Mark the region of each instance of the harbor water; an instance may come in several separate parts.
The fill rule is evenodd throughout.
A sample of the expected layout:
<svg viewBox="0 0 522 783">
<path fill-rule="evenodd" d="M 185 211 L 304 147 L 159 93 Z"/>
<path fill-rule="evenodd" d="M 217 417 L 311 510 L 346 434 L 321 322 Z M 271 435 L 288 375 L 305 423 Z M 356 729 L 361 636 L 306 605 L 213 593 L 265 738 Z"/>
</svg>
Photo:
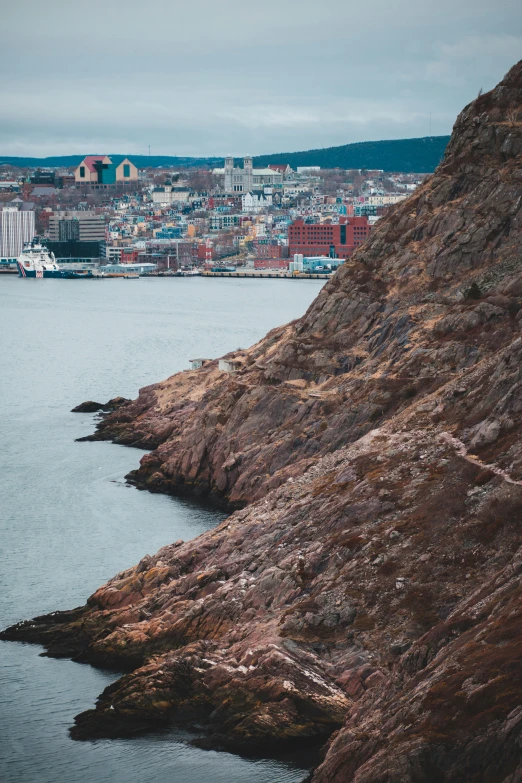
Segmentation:
<svg viewBox="0 0 522 783">
<path fill-rule="evenodd" d="M 74 439 L 93 431 L 94 416 L 70 413 L 70 409 L 87 398 L 103 402 L 116 395 L 135 397 L 139 388 L 187 368 L 190 357 L 216 357 L 259 340 L 269 329 L 302 315 L 325 281 L 180 278 L 93 281 L 23 280 L 9 275 L 0 277 L 0 391 L 2 402 L 2 448 L 0 452 L 2 495 L 0 566 L 0 627 L 50 611 L 79 606 L 105 580 L 176 539 L 191 539 L 220 522 L 224 513 L 188 501 L 141 492 L 126 485 L 123 476 L 137 465 L 142 452 L 108 443 L 76 443 Z M 67 732 L 76 714 L 93 706 L 97 696 L 117 675 L 74 662 L 40 657 L 41 647 L 5 642 L 0 644 L 0 780 L 4 783 L 247 783 L 296 783 L 304 778 L 309 761 L 303 757 L 280 760 L 252 759 L 194 748 L 187 733 L 167 730 L 129 740 L 73 742 Z"/>
</svg>

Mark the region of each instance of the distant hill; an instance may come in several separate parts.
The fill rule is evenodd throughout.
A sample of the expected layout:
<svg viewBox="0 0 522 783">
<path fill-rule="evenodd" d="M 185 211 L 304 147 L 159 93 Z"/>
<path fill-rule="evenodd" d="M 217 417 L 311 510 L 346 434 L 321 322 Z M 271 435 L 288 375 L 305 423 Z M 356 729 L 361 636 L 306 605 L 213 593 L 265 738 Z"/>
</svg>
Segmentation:
<svg viewBox="0 0 522 783">
<path fill-rule="evenodd" d="M 299 152 L 279 153 L 254 157 L 254 166 L 264 167 L 271 163 L 287 163 L 294 169 L 298 166 L 318 166 L 322 168 L 365 169 L 381 169 L 385 171 L 416 172 L 432 173 L 441 160 L 450 137 L 445 136 L 408 139 L 362 142 L 327 148 Z M 223 158 L 207 158 L 164 156 L 128 155 L 139 168 L 156 167 L 190 168 L 203 167 L 213 168 L 223 166 Z M 78 165 L 84 156 L 78 155 L 42 157 L 0 157 L 0 162 L 22 167 L 70 167 Z M 119 154 L 110 156 L 116 163 L 126 156 Z"/>
<path fill-rule="evenodd" d="M 328 169 L 334 168 L 351 169 L 381 169 L 385 171 L 432 173 L 441 160 L 450 138 L 449 136 L 362 142 L 327 148 L 298 152 L 258 156 L 254 158 L 254 166 L 263 167 L 271 163 L 287 163 L 294 169 L 298 166 L 317 166 Z"/>
<path fill-rule="evenodd" d="M 201 158 L 166 156 L 161 156 L 109 154 L 110 158 L 117 164 L 126 157 L 132 160 L 138 168 L 159 167 L 191 168 L 196 167 L 214 167 L 223 166 L 223 158 Z M 41 158 L 33 157 L 22 157 L 0 156 L 0 164 L 4 163 L 19 167 L 35 167 L 48 168 L 77 166 L 86 155 L 70 155 L 68 156 L 53 156 Z M 89 155 L 98 153 L 85 153 Z"/>
</svg>

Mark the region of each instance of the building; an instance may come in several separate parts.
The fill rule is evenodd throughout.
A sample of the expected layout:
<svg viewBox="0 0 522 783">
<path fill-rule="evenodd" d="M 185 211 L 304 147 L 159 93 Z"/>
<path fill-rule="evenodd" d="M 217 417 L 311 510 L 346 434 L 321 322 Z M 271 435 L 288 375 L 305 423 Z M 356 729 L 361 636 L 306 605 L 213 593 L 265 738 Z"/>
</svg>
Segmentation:
<svg viewBox="0 0 522 783">
<path fill-rule="evenodd" d="M 68 173 L 60 173 L 56 175 L 56 182 L 60 188 L 71 187 L 75 185 L 75 178 L 74 174 L 72 174 Z"/>
<path fill-rule="evenodd" d="M 122 250 L 122 246 L 106 245 L 106 260 L 113 263 L 117 263 L 121 261 Z"/>
<path fill-rule="evenodd" d="M 388 211 L 390 207 L 385 205 L 381 205 L 377 206 L 368 204 L 357 204 L 352 206 L 352 215 L 359 216 L 365 215 L 369 217 L 382 217 Z"/>
<path fill-rule="evenodd" d="M 110 157 L 102 155 L 86 156 L 75 170 L 74 175 L 76 184 L 105 185 L 111 185 L 122 182 L 134 182 L 138 180 L 138 169 L 128 158 L 124 158 L 121 162 L 117 164 L 112 161 Z"/>
<path fill-rule="evenodd" d="M 345 262 L 343 258 L 333 258 L 326 256 L 312 256 L 304 257 L 300 254 L 296 254 L 293 261 L 289 261 L 289 270 L 292 274 L 299 273 L 315 274 L 332 273 Z"/>
<path fill-rule="evenodd" d="M 53 213 L 49 219 L 49 237 L 51 241 L 56 242 L 71 241 L 105 241 L 106 235 L 105 217 L 93 211 L 64 211 Z"/>
<path fill-rule="evenodd" d="M 195 359 L 190 359 L 189 361 L 191 365 L 191 369 L 194 370 L 200 369 L 204 364 L 208 360 L 204 358 L 199 358 Z"/>
<path fill-rule="evenodd" d="M 306 273 L 315 273 L 329 271 L 334 271 L 343 263 L 343 259 L 333 259 L 329 257 L 321 256 L 317 256 L 313 257 L 303 257 L 303 271 Z"/>
<path fill-rule="evenodd" d="M 224 189 L 225 193 L 247 193 L 253 190 L 261 189 L 265 186 L 271 186 L 283 183 L 283 174 L 279 171 L 274 170 L 270 168 L 254 169 L 253 166 L 252 157 L 245 157 L 243 160 L 243 168 L 234 167 L 234 158 L 228 156 L 225 160 L 224 179 Z"/>
<path fill-rule="evenodd" d="M 346 258 L 351 255 L 358 246 L 364 242 L 370 232 L 371 228 L 367 217 L 348 217 L 340 216 L 338 224 L 326 223 L 307 223 L 302 219 L 295 220 L 288 228 L 288 242 L 290 255 L 299 254 L 310 256 L 324 256 Z"/>
<path fill-rule="evenodd" d="M 14 206 L 3 208 L 0 213 L 0 260 L 3 264 L 10 263 L 14 263 L 16 259 L 20 254 L 25 243 L 32 241 L 35 235 L 35 211 L 22 210 Z"/>
<path fill-rule="evenodd" d="M 234 214 L 224 214 L 220 215 L 211 215 L 209 219 L 209 230 L 218 230 L 234 228 L 240 225 L 242 219 L 240 215 Z"/>
<path fill-rule="evenodd" d="M 182 234 L 182 230 L 180 226 L 166 226 L 159 229 L 153 229 L 153 235 L 155 239 L 177 239 L 181 238 Z"/>
<path fill-rule="evenodd" d="M 272 206 L 272 194 L 265 195 L 261 190 L 257 192 L 247 192 L 241 197 L 242 205 L 242 211 L 248 213 L 258 213 L 267 208 Z"/>
<path fill-rule="evenodd" d="M 264 257 L 262 258 L 255 258 L 253 264 L 254 262 L 254 269 L 259 270 L 284 270 L 288 269 L 289 262 L 289 258 L 272 258 Z"/>
<path fill-rule="evenodd" d="M 111 159 L 107 156 L 86 156 L 76 169 L 74 173 L 76 183 L 81 184 L 97 184 L 103 180 L 103 171 L 107 169 L 111 164 Z"/>
<path fill-rule="evenodd" d="M 133 263 L 107 264 L 101 267 L 101 270 L 107 273 L 127 274 L 130 273 L 146 274 L 157 270 L 156 264 L 152 263 L 138 261 L 137 263 Z"/>
<path fill-rule="evenodd" d="M 253 242 L 254 251 L 258 259 L 278 259 L 288 257 L 288 246 L 279 244 L 276 240 L 257 238 Z"/>
<path fill-rule="evenodd" d="M 30 193 L 31 198 L 38 198 L 52 196 L 57 194 L 58 190 L 52 186 L 42 185 L 37 185 L 32 187 Z"/>
<path fill-rule="evenodd" d="M 135 264 L 138 262 L 140 253 L 138 249 L 131 247 L 126 247 L 121 249 L 121 264 Z"/>
<path fill-rule="evenodd" d="M 154 188 L 152 192 L 152 200 L 153 204 L 162 207 L 170 206 L 174 203 L 188 203 L 191 195 L 191 191 L 188 187 L 166 184 L 163 186 Z"/>
<path fill-rule="evenodd" d="M 145 252 L 139 254 L 138 261 L 140 263 L 152 263 L 159 271 L 174 271 L 178 269 L 179 265 L 179 260 L 175 253 L 164 252 L 160 253 Z M 192 263 L 192 254 L 189 258 L 185 263 Z"/>
<path fill-rule="evenodd" d="M 30 183 L 36 185 L 46 185 L 54 187 L 55 183 L 56 176 L 54 171 L 37 169 L 37 170 L 34 174 L 30 176 Z"/>
<path fill-rule="evenodd" d="M 389 195 L 374 195 L 368 196 L 366 203 L 371 206 L 388 206 L 393 205 L 400 202 L 404 200 L 408 197 L 406 194 L 391 194 Z"/>
<path fill-rule="evenodd" d="M 282 174 L 283 178 L 284 179 L 294 173 L 289 164 L 268 164 L 268 168 L 281 174 Z"/>
<path fill-rule="evenodd" d="M 80 268 L 79 265 L 83 268 L 89 268 L 100 263 L 100 259 L 105 258 L 106 249 L 104 241 L 89 240 L 91 241 L 78 241 L 73 239 L 62 241 L 43 240 L 47 247 L 54 255 L 57 262 L 60 266 L 65 264 L 69 265 L 73 264 Z"/>
</svg>

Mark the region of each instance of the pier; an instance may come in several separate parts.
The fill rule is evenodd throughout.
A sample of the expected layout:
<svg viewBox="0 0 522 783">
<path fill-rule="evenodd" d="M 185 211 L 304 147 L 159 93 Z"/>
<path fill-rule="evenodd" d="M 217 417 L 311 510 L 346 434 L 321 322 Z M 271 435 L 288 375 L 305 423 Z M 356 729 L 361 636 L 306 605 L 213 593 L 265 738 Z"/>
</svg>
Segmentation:
<svg viewBox="0 0 522 783">
<path fill-rule="evenodd" d="M 262 279 L 267 278 L 300 280 L 305 279 L 319 279 L 328 280 L 332 275 L 329 273 L 311 273 L 305 272 L 293 273 L 286 271 L 244 270 L 246 271 L 223 272 L 201 271 L 200 275 L 204 277 L 221 277 L 244 278 L 255 278 Z"/>
</svg>

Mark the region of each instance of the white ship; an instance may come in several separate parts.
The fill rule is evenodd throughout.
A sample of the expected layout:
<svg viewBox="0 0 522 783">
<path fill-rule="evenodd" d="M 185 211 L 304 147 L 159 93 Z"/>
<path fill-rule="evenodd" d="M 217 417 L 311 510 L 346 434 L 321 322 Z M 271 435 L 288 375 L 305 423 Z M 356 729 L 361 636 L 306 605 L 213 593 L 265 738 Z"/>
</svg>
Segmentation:
<svg viewBox="0 0 522 783">
<path fill-rule="evenodd" d="M 57 264 L 53 253 L 36 241 L 26 244 L 17 260 L 17 265 L 20 277 L 35 278 L 59 278 L 63 277 L 63 273 Z"/>
</svg>

